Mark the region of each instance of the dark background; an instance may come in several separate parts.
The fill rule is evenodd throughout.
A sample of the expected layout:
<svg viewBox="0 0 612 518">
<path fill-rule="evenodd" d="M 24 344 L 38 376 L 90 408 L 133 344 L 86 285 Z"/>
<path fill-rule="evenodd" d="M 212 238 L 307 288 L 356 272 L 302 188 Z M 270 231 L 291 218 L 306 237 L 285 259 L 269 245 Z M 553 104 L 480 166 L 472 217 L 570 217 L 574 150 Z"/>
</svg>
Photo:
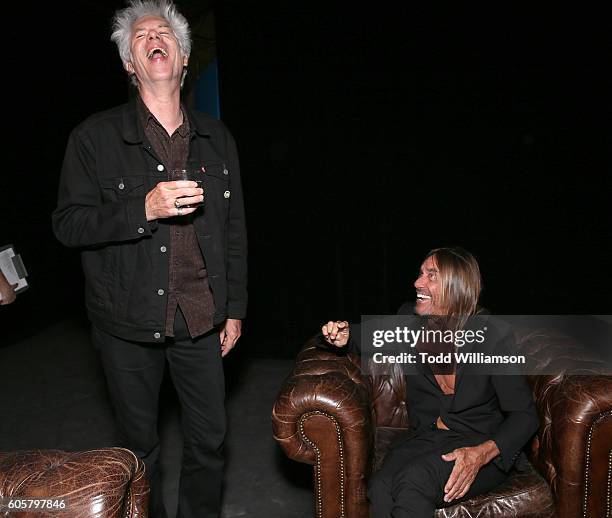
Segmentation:
<svg viewBox="0 0 612 518">
<path fill-rule="evenodd" d="M 599 56 L 608 41 L 597 27 L 598 13 L 539 12 L 513 7 L 503 12 L 420 6 L 399 8 L 377 3 L 362 11 L 353 4 L 318 5 L 304 2 L 231 2 L 216 3 L 222 117 L 233 133 L 239 146 L 246 199 L 250 242 L 250 305 L 239 355 L 292 356 L 325 319 L 358 319 L 360 314 L 394 312 L 401 302 L 414 296 L 412 284 L 423 256 L 433 247 L 460 244 L 478 256 L 485 280 L 483 303 L 497 314 L 610 314 L 610 266 L 612 262 L 610 225 L 609 102 L 603 100 L 610 87 L 609 56 Z M 4 86 L 5 164 L 0 181 L 2 195 L 0 244 L 14 243 L 27 265 L 31 287 L 13 305 L 0 308 L 2 345 L 11 343 L 64 318 L 84 319 L 79 253 L 63 248 L 53 237 L 50 221 L 68 131 L 91 113 L 125 102 L 129 91 L 116 49 L 109 41 L 111 13 L 123 3 L 80 1 L 57 7 L 16 6 L 5 24 Z"/>
</svg>

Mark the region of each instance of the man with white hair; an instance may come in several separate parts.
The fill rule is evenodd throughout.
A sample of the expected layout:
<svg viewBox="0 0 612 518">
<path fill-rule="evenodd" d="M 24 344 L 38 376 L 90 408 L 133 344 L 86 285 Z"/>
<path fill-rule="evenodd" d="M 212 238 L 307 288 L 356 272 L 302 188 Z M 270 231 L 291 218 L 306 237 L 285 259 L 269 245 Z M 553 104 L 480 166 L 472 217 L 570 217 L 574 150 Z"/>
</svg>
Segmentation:
<svg viewBox="0 0 612 518">
<path fill-rule="evenodd" d="M 66 149 L 53 225 L 56 236 L 64 245 L 80 248 L 86 281 L 86 303 L 94 344 L 100 353 L 122 442 L 144 460 L 151 485 L 151 516 L 165 516 L 159 483 L 158 397 L 166 360 L 181 404 L 184 445 L 180 484 L 178 517 L 219 517 L 224 459 L 222 451 L 226 428 L 224 379 L 222 359 L 234 346 L 240 335 L 247 302 L 246 228 L 237 151 L 232 136 L 220 121 L 187 108 L 179 99 L 191 48 L 189 24 L 170 1 L 134 1 L 114 15 L 112 40 L 116 43 L 125 69 L 139 93 L 130 103 L 91 116 L 73 130 Z M 195 161 L 204 178 L 202 188 L 188 180 L 168 181 L 167 172 Z"/>
</svg>

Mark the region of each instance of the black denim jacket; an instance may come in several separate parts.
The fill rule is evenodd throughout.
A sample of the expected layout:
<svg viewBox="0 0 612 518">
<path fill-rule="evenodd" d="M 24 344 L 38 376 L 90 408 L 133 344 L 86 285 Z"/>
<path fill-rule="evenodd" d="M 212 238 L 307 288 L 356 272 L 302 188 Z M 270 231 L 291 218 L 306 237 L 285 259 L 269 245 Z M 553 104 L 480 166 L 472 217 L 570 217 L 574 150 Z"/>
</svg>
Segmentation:
<svg viewBox="0 0 612 518">
<path fill-rule="evenodd" d="M 169 263 L 170 229 L 164 220 L 146 222 L 144 197 L 158 182 L 167 180 L 166 165 L 157 158 L 141 127 L 134 100 L 129 103 L 91 116 L 73 130 L 69 138 L 60 179 L 57 208 L 52 215 L 54 234 L 66 246 L 80 248 L 86 283 L 86 304 L 89 317 L 97 327 L 125 339 L 154 342 L 163 342 Z M 197 160 L 205 168 L 204 205 L 194 216 L 193 223 L 208 272 L 215 305 L 214 323 L 218 324 L 227 318 L 243 319 L 246 315 L 247 297 L 247 240 L 240 170 L 235 142 L 223 123 L 207 115 L 187 110 L 191 126 L 189 160 Z"/>
</svg>

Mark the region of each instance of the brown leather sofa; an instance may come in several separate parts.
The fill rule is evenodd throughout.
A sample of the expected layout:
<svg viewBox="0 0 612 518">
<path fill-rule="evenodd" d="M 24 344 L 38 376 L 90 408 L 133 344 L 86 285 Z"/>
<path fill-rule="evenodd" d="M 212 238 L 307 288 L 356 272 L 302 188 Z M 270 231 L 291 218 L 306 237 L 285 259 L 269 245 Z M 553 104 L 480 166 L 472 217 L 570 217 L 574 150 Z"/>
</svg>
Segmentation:
<svg viewBox="0 0 612 518">
<path fill-rule="evenodd" d="M 612 377 L 604 375 L 604 364 L 584 358 L 584 351 L 574 341 L 564 336 L 538 330 L 520 333 L 519 344 L 521 350 L 550 372 L 551 362 L 556 362 L 558 375 L 529 376 L 541 421 L 539 430 L 527 448 L 531 467 L 528 471 L 514 474 L 494 491 L 437 511 L 436 518 L 513 517 L 603 518 L 611 516 L 612 446 Z M 341 355 L 316 347 L 314 338 L 299 353 L 294 370 L 284 382 L 274 407 L 272 417 L 275 437 L 289 458 L 314 465 L 315 512 L 317 518 L 366 518 L 369 514 L 366 492 L 367 478 L 381 463 L 392 441 L 409 427 L 403 380 L 392 382 L 390 376 L 367 377 L 361 373 L 359 357 Z M 565 374 L 570 367 L 573 375 Z"/>
<path fill-rule="evenodd" d="M 149 487 L 144 474 L 144 465 L 131 451 L 120 448 L 108 448 L 81 452 L 67 452 L 56 450 L 32 450 L 0 453 L 0 516 L 27 518 L 63 517 L 76 518 L 146 518 L 147 512 Z"/>
</svg>

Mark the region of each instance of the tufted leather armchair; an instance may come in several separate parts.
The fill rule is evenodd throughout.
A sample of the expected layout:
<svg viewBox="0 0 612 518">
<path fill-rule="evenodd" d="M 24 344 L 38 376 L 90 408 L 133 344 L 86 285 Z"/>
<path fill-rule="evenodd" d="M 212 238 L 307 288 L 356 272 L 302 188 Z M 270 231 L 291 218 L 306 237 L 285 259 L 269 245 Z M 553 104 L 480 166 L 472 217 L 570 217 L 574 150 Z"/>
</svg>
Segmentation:
<svg viewBox="0 0 612 518">
<path fill-rule="evenodd" d="M 512 474 L 506 482 L 491 492 L 436 511 L 436 518 L 515 517 L 602 518 L 611 516 L 612 449 L 612 377 L 604 375 L 605 364 L 584 358 L 584 352 L 576 342 L 563 335 L 535 330 L 522 332 L 518 337 L 519 348 L 542 367 L 556 364 L 558 375 L 529 376 L 528 380 L 533 391 L 541 422 L 540 428 L 527 449 L 531 467 L 528 471 Z M 299 354 L 293 371 L 284 382 L 274 407 L 272 417 L 275 437 L 289 458 L 313 465 L 316 518 L 365 518 L 369 516 L 369 506 L 366 497 L 366 485 L 369 474 L 380 466 L 390 445 L 398 435 L 408 433 L 409 422 L 403 379 L 392 381 L 389 376 L 366 376 L 361 372 L 359 358 L 317 348 L 315 339 L 307 343 Z M 571 365 L 572 375 L 565 374 Z"/>
<path fill-rule="evenodd" d="M 121 448 L 107 448 L 80 452 L 67 452 L 56 450 L 32 450 L 0 453 L 0 516 L 27 518 L 40 518 L 64 516 L 72 518 L 146 518 L 147 514 L 149 488 L 144 473 L 144 465 L 131 451 Z M 33 509 L 21 511 L 15 510 L 25 505 L 33 505 L 34 499 L 50 501 L 57 508 L 44 511 Z M 58 504 L 64 508 L 58 513 Z M 8 508 L 10 502 L 12 509 Z"/>
</svg>

